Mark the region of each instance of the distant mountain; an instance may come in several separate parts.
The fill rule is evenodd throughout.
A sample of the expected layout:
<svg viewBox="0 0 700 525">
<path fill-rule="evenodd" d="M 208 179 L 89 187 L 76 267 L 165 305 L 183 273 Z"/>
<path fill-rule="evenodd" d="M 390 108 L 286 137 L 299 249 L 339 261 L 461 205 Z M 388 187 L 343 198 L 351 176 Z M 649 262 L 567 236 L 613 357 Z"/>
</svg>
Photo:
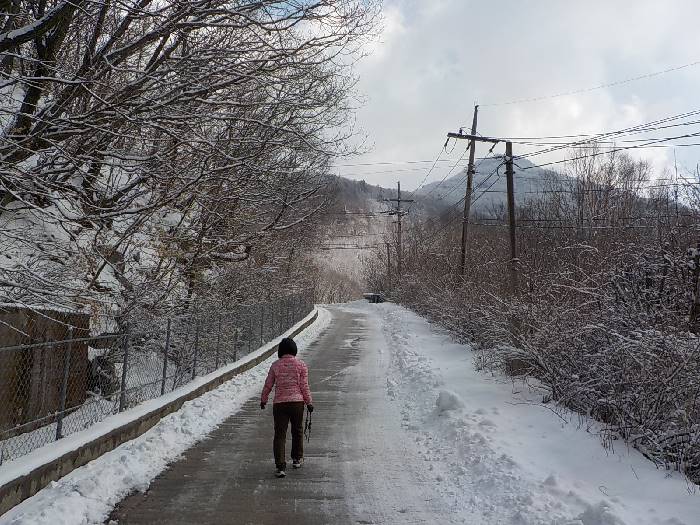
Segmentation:
<svg viewBox="0 0 700 525">
<path fill-rule="evenodd" d="M 477 161 L 473 184 L 472 212 L 488 214 L 493 210 L 499 208 L 507 203 L 507 187 L 503 157 L 495 157 Z M 565 176 L 538 168 L 526 159 L 517 159 L 515 163 L 514 178 L 516 204 L 521 204 L 527 200 L 538 199 L 537 194 L 547 187 L 548 181 L 568 179 Z M 416 195 L 422 197 L 426 206 L 431 202 L 436 208 L 453 205 L 461 201 L 465 195 L 467 174 L 466 168 L 458 174 L 443 181 L 438 181 L 427 184 L 417 191 Z"/>
<path fill-rule="evenodd" d="M 343 210 L 354 211 L 362 211 L 373 212 L 377 210 L 377 203 L 386 198 L 392 197 L 392 190 L 369 184 L 363 180 L 359 181 L 340 177 L 335 177 L 333 190 L 335 199 L 333 209 L 339 212 Z"/>
</svg>

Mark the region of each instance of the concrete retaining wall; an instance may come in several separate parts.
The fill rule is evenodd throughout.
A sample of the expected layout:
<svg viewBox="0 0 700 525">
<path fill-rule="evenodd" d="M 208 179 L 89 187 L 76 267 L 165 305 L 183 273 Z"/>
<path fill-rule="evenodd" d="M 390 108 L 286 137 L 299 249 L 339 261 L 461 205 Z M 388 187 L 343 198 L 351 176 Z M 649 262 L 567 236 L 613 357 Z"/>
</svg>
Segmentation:
<svg viewBox="0 0 700 525">
<path fill-rule="evenodd" d="M 277 352 L 276 346 L 263 354 L 235 368 L 192 391 L 151 412 L 112 431 L 54 460 L 47 463 L 27 474 L 19 477 L 0 487 L 0 516 L 49 484 L 94 459 L 143 434 L 154 426 L 164 417 L 180 409 L 185 402 L 196 398 L 207 392 L 212 390 L 236 376 L 256 366 Z M 316 320 L 317 312 L 290 336 L 296 336 Z"/>
</svg>

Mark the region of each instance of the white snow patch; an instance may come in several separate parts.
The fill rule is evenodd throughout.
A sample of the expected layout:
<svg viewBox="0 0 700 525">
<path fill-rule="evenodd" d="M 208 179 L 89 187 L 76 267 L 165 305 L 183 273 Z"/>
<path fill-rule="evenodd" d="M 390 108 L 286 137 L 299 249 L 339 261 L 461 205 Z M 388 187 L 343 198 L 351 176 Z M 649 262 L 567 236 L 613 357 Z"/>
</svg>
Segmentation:
<svg viewBox="0 0 700 525">
<path fill-rule="evenodd" d="M 535 401 L 527 385 L 513 384 L 510 378 L 492 376 L 477 371 L 470 346 L 454 343 L 447 333 L 409 310 L 390 303 L 375 305 L 357 302 L 342 308 L 365 314 L 384 334 L 379 346 L 388 352 L 390 361 L 386 383 L 386 410 L 386 414 L 399 413 L 403 435 L 386 435 L 386 442 L 403 443 L 406 462 L 424 462 L 424 470 L 454 516 L 466 523 L 483 524 L 515 523 L 529 525 L 700 525 L 700 492 L 677 473 L 659 470 L 639 453 L 621 443 L 612 451 L 604 449 L 595 433 L 595 422 L 587 422 L 587 427 L 577 426 L 578 417 L 573 414 L 563 419 Z M 370 358 L 364 365 L 368 374 L 376 364 Z M 392 496 L 381 493 L 375 497 L 388 498 Z"/>
<path fill-rule="evenodd" d="M 445 390 L 441 390 L 436 401 L 436 407 L 439 414 L 444 414 L 448 412 L 456 411 L 464 407 L 464 404 L 458 396 L 452 392 Z"/>
</svg>

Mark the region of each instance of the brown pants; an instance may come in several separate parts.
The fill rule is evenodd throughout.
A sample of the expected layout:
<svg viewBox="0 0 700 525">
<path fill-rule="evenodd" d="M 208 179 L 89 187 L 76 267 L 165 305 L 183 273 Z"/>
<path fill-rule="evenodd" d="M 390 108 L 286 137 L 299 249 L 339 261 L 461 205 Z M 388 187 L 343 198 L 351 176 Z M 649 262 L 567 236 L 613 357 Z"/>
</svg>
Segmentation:
<svg viewBox="0 0 700 525">
<path fill-rule="evenodd" d="M 292 447 L 291 456 L 293 460 L 299 459 L 303 459 L 303 421 L 305 404 L 301 401 L 297 402 L 282 402 L 273 404 L 274 431 L 273 448 L 276 468 L 286 470 L 285 449 L 287 431 L 290 421 L 292 429 Z"/>
</svg>

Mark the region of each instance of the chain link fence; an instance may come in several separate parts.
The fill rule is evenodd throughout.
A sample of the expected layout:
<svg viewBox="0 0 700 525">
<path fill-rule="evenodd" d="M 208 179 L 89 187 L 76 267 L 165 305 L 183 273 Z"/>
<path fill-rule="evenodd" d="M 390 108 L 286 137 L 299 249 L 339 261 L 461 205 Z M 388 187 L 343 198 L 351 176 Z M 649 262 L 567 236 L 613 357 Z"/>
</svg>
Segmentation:
<svg viewBox="0 0 700 525">
<path fill-rule="evenodd" d="M 226 312 L 205 312 L 163 319 L 139 319 L 110 324 L 120 328 L 110 333 L 102 330 L 100 335 L 90 335 L 96 324 L 86 314 L 0 306 L 0 444 L 0 464 L 20 457 L 46 444 L 87 428 L 109 416 L 170 392 L 201 376 L 234 362 L 280 335 L 306 316 L 314 308 L 311 294 L 296 294 L 263 303 L 243 305 Z"/>
</svg>

